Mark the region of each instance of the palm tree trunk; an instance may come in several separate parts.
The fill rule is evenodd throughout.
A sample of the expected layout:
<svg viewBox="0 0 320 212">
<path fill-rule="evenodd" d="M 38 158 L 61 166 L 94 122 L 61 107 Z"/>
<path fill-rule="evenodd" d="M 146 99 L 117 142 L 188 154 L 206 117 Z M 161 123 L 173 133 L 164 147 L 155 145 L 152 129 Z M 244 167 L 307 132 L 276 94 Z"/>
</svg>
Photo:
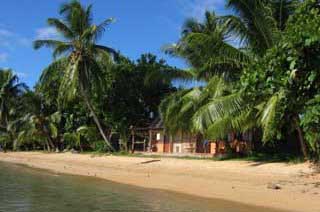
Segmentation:
<svg viewBox="0 0 320 212">
<path fill-rule="evenodd" d="M 294 120 L 295 127 L 298 134 L 298 138 L 301 150 L 302 153 L 305 160 L 309 159 L 308 158 L 307 146 L 306 145 L 304 141 L 303 134 L 303 133 L 299 124 L 299 118 L 297 117 L 295 117 Z"/>
<path fill-rule="evenodd" d="M 17 151 L 18 149 L 18 141 L 19 140 L 15 139 L 13 141 L 13 151 Z"/>
<path fill-rule="evenodd" d="M 55 150 L 55 146 L 52 138 L 49 134 L 47 134 L 48 142 L 49 147 L 50 145 L 50 149 Z"/>
<path fill-rule="evenodd" d="M 48 152 L 51 152 L 50 144 L 49 144 L 48 140 L 46 140 L 46 144 L 45 145 L 47 149 Z"/>
<path fill-rule="evenodd" d="M 90 101 L 87 95 L 83 89 L 81 89 L 82 91 L 82 95 L 86 104 L 92 115 L 94 121 L 96 125 L 97 126 L 100 133 L 108 147 L 113 151 L 114 151 L 114 149 L 108 139 L 104 132 L 104 131 L 97 116 L 94 111 L 93 106 L 92 106 Z"/>
<path fill-rule="evenodd" d="M 7 149 L 7 143 L 8 142 L 4 141 L 3 148 L 3 152 L 6 153 Z"/>
</svg>

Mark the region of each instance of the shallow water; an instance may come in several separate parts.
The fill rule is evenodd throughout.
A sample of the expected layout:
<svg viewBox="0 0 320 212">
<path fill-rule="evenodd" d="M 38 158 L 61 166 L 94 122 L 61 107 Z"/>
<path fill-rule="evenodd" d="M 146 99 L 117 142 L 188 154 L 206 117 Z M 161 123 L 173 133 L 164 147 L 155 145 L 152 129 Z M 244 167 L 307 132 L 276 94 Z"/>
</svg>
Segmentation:
<svg viewBox="0 0 320 212">
<path fill-rule="evenodd" d="M 162 212 L 264 212 L 277 212 L 279 211 L 263 208 L 252 207 L 225 201 L 200 198 L 192 196 L 151 189 L 145 189 L 137 187 L 120 184 L 88 177 L 55 174 L 50 172 L 29 168 L 24 166 L 0 163 L 0 212 L 53 212 L 57 211 L 62 212 Z"/>
</svg>

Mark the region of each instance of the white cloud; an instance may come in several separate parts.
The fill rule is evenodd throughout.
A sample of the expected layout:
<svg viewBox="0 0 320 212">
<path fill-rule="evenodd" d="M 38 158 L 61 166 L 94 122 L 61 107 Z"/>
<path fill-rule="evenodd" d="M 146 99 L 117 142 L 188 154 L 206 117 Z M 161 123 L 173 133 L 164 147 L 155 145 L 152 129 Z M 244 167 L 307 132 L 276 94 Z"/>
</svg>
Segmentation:
<svg viewBox="0 0 320 212">
<path fill-rule="evenodd" d="M 0 36 L 3 37 L 9 37 L 13 35 L 14 35 L 14 33 L 6 29 L 0 29 Z"/>
<path fill-rule="evenodd" d="M 219 14 L 222 10 L 223 11 L 225 3 L 225 0 L 177 0 L 177 2 L 184 16 L 197 18 L 198 19 L 202 19 L 206 10 L 213 10 Z"/>
<path fill-rule="evenodd" d="M 0 62 L 6 62 L 8 58 L 8 54 L 6 53 L 0 53 Z"/>
<path fill-rule="evenodd" d="M 13 50 L 15 47 L 20 46 L 29 46 L 31 43 L 30 39 L 29 39 L 18 34 L 10 30 L 5 26 L 0 24 L 0 47 L 3 47 L 7 49 L 8 50 Z"/>
<path fill-rule="evenodd" d="M 45 28 L 40 28 L 36 30 L 36 39 L 57 39 L 59 37 L 59 33 L 57 32 L 55 28 L 51 27 L 43 27 Z"/>
</svg>

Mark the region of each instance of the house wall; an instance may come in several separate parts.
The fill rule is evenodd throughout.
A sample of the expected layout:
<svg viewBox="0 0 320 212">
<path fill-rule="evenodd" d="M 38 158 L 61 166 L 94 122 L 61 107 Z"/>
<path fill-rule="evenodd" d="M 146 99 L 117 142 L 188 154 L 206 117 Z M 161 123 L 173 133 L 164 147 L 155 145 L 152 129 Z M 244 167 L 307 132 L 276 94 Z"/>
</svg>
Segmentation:
<svg viewBox="0 0 320 212">
<path fill-rule="evenodd" d="M 153 130 L 149 132 L 149 136 L 151 136 L 151 148 L 152 152 L 156 152 L 163 153 L 164 151 L 164 131 L 162 130 Z"/>
<path fill-rule="evenodd" d="M 158 129 L 160 130 L 150 130 L 149 135 L 151 136 L 151 140 L 152 152 L 165 153 L 175 153 L 179 154 L 179 153 L 183 154 L 188 153 L 206 153 L 214 155 L 223 154 L 227 153 L 226 145 L 226 141 L 220 140 L 222 141 L 211 141 L 205 145 L 203 138 L 200 136 L 191 135 L 190 133 L 177 132 L 176 134 L 171 136 L 167 134 L 164 130 Z M 252 143 L 249 141 L 238 141 L 234 133 L 230 133 L 227 140 L 230 142 L 230 146 L 233 152 L 241 154 L 245 154 L 252 150 Z M 242 138 L 250 140 L 250 133 L 246 134 L 243 134 Z"/>
<path fill-rule="evenodd" d="M 193 136 L 189 133 L 184 133 L 180 131 L 181 132 L 178 132 L 174 135 L 172 137 L 172 142 L 171 140 L 172 146 L 172 152 L 175 153 L 195 153 L 196 151 L 196 137 Z"/>
</svg>

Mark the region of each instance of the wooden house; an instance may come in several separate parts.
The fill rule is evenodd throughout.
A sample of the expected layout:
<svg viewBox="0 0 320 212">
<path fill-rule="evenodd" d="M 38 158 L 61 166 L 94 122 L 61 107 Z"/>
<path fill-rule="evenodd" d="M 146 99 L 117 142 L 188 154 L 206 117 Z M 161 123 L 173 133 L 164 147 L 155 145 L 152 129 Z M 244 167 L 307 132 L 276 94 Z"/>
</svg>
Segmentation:
<svg viewBox="0 0 320 212">
<path fill-rule="evenodd" d="M 144 152 L 164 154 L 187 155 L 224 155 L 229 151 L 228 148 L 233 152 L 240 154 L 245 154 L 252 150 L 250 136 L 251 135 L 243 134 L 240 136 L 235 133 L 230 133 L 226 139 L 224 140 L 211 141 L 204 139 L 202 135 L 194 135 L 188 132 L 184 132 L 180 131 L 172 135 L 166 132 L 163 123 L 161 119 L 156 119 L 148 127 L 142 128 L 136 128 L 132 136 L 132 150 L 138 150 Z M 144 136 L 143 142 L 138 142 L 134 137 L 139 134 Z M 136 146 L 139 144 L 143 144 L 143 148 Z"/>
</svg>

